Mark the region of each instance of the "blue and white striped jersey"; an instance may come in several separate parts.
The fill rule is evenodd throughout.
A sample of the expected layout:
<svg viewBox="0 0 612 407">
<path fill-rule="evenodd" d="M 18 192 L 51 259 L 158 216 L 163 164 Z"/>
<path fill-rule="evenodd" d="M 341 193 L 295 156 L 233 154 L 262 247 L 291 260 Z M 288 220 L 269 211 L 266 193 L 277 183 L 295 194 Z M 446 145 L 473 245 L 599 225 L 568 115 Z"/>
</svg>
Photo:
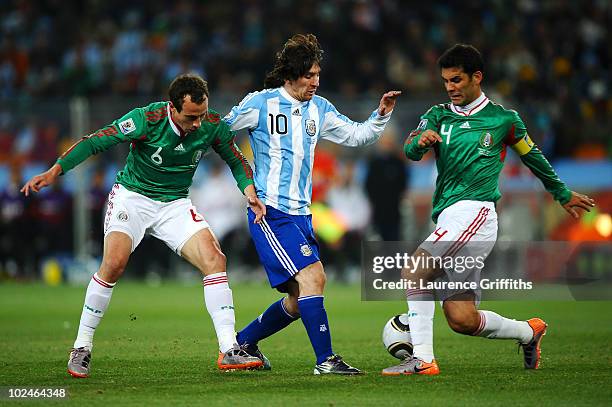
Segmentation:
<svg viewBox="0 0 612 407">
<path fill-rule="evenodd" d="M 315 148 L 318 139 L 325 139 L 341 145 L 356 146 L 372 144 L 380 137 L 392 113 L 381 116 L 375 110 L 364 123 L 356 123 L 338 112 L 334 106 L 326 99 L 316 95 L 309 101 L 301 102 L 290 96 L 284 87 L 250 93 L 222 119 L 235 131 L 248 128 L 251 146 L 253 151 L 255 172 L 254 181 L 258 196 L 265 204 L 292 215 L 306 215 L 311 213 L 309 209 L 312 192 L 312 174 Z"/>
</svg>

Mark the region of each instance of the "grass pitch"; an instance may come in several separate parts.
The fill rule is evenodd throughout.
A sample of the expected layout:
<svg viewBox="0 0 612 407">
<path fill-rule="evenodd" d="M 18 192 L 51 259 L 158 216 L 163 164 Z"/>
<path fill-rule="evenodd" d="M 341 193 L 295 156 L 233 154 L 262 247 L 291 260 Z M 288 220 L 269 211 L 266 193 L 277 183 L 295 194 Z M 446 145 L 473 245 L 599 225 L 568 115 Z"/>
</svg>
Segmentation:
<svg viewBox="0 0 612 407">
<path fill-rule="evenodd" d="M 68 390 L 69 400 L 42 402 L 92 406 L 101 405 L 250 405 L 280 406 L 297 405 L 335 406 L 374 405 L 608 405 L 612 399 L 612 323 L 611 302 L 488 302 L 481 307 L 518 320 L 538 315 L 549 323 L 549 331 L 543 342 L 543 361 L 541 371 L 525 371 L 515 343 L 460 336 L 447 327 L 440 309 L 436 309 L 435 348 L 442 374 L 436 377 L 382 377 L 379 370 L 397 362 L 383 349 L 380 338 L 382 327 L 391 316 L 405 311 L 405 302 L 360 302 L 359 286 L 330 285 L 325 296 L 335 350 L 350 363 L 367 371 L 364 377 L 313 376 L 314 356 L 302 324 L 298 322 L 260 344 L 262 350 L 271 360 L 273 371 L 232 372 L 220 373 L 215 366 L 217 347 L 212 324 L 203 304 L 202 287 L 165 283 L 156 288 L 122 280 L 115 289 L 111 304 L 96 334 L 91 377 L 87 379 L 73 379 L 65 372 L 68 353 L 75 336 L 85 291 L 84 287 L 0 284 L 0 387 L 62 387 Z M 280 296 L 262 283 L 233 285 L 238 329 L 243 326 Z M 15 405 L 20 403 L 3 399 L 0 404 Z"/>
</svg>

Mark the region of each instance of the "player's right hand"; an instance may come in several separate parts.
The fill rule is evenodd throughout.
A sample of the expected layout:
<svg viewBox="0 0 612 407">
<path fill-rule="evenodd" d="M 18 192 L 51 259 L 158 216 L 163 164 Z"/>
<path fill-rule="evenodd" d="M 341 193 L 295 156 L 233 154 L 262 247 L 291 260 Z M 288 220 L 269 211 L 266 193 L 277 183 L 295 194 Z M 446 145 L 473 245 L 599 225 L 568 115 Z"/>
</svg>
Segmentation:
<svg viewBox="0 0 612 407">
<path fill-rule="evenodd" d="M 29 196 L 30 189 L 34 192 L 39 192 L 43 188 L 55 182 L 56 178 L 60 175 L 62 171 L 60 165 L 56 164 L 45 172 L 37 175 L 33 177 L 22 187 L 20 191 L 24 193 L 26 197 Z"/>
<path fill-rule="evenodd" d="M 437 142 L 442 142 L 442 139 L 440 135 L 436 132 L 433 130 L 429 129 L 422 132 L 418 141 L 418 146 L 421 147 L 429 147 L 436 143 Z"/>
</svg>

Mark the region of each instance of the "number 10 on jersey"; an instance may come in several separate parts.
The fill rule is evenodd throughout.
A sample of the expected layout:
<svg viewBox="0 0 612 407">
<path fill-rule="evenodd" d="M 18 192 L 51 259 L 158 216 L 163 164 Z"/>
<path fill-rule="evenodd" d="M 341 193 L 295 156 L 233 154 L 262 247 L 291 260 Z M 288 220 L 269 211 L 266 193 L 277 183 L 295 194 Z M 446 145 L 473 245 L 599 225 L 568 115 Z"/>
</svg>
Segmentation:
<svg viewBox="0 0 612 407">
<path fill-rule="evenodd" d="M 275 115 L 270 113 L 268 114 L 270 134 L 272 135 L 276 133 L 283 135 L 287 133 L 288 129 L 288 123 L 287 116 L 283 114 L 279 114 Z"/>
</svg>

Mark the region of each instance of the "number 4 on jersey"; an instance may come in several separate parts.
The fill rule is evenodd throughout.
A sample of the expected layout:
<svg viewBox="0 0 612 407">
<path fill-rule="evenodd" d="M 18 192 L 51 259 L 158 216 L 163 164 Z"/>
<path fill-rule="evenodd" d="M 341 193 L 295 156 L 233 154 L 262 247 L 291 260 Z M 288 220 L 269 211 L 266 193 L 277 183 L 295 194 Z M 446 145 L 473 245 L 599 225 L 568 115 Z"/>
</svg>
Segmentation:
<svg viewBox="0 0 612 407">
<path fill-rule="evenodd" d="M 447 130 L 445 124 L 442 124 L 440 132 L 441 135 L 446 137 L 446 144 L 448 145 L 450 141 L 450 138 L 452 130 L 454 125 L 449 125 Z"/>
</svg>

